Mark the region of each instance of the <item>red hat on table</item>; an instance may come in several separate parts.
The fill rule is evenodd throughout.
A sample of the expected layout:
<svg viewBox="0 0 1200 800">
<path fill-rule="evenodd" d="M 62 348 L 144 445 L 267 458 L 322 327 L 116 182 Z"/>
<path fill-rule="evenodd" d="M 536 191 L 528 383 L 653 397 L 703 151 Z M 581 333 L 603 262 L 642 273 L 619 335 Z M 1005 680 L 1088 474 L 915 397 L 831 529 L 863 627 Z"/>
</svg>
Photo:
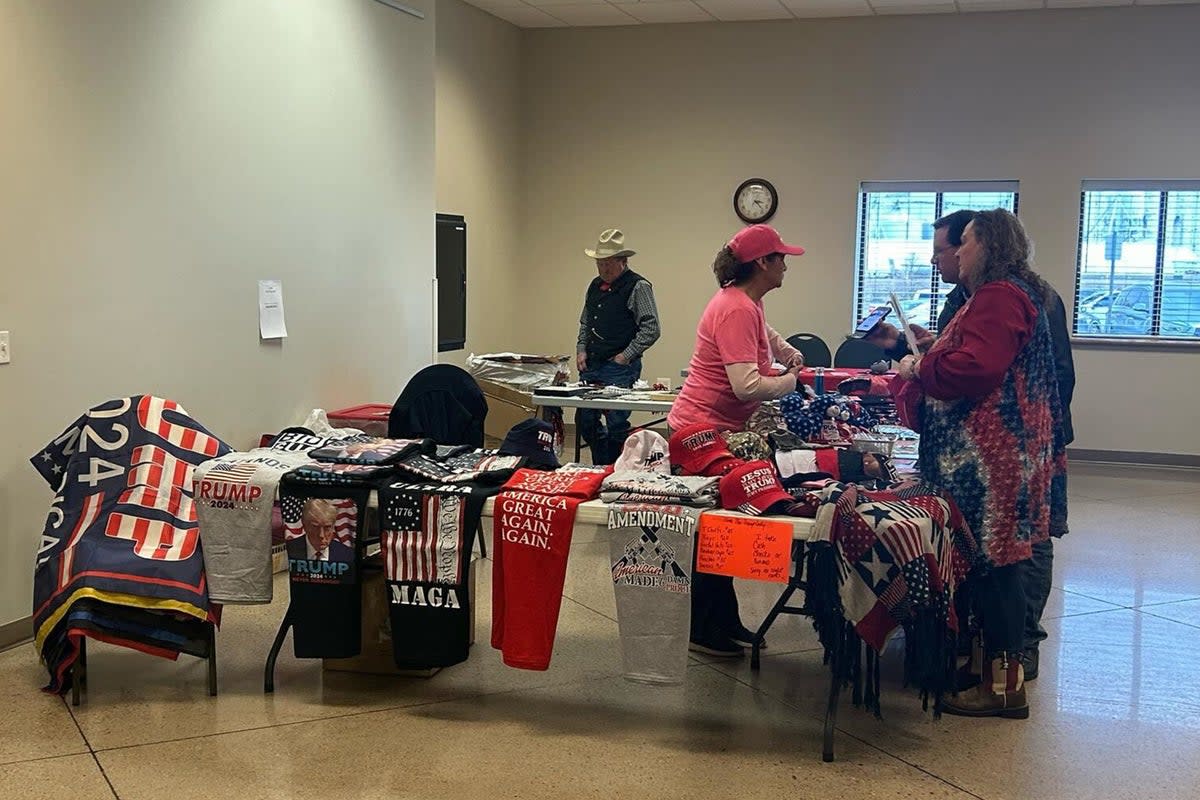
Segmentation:
<svg viewBox="0 0 1200 800">
<path fill-rule="evenodd" d="M 755 224 L 742 229 L 728 242 L 728 246 L 741 264 L 776 253 L 787 255 L 803 255 L 806 251 L 801 247 L 784 243 L 780 235 L 773 227 L 763 224 Z"/>
<path fill-rule="evenodd" d="M 679 467 L 685 475 L 698 475 L 712 477 L 722 475 L 730 469 L 743 462 L 730 452 L 724 439 L 713 425 L 706 423 L 693 423 L 673 432 L 669 442 L 670 463 Z"/>
<path fill-rule="evenodd" d="M 758 515 L 766 513 L 770 508 L 778 503 L 792 504 L 796 501 L 783 487 L 774 468 L 769 462 L 762 460 L 754 460 L 734 468 L 721 478 L 719 485 L 721 507 L 728 510 L 737 510 L 747 514 Z"/>
</svg>

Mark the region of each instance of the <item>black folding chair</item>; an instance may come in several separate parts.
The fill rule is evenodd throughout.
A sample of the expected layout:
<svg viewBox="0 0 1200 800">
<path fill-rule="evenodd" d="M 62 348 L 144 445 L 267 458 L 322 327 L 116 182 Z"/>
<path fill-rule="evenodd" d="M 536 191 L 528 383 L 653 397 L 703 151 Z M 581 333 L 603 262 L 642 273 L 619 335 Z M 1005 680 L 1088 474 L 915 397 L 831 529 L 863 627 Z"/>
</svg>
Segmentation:
<svg viewBox="0 0 1200 800">
<path fill-rule="evenodd" d="M 449 364 L 435 364 L 419 370 L 410 380 L 397 399 L 389 416 L 388 436 L 392 438 L 433 438 L 438 444 L 482 447 L 484 440 L 484 423 L 488 410 L 486 399 L 473 377 L 462 368 Z"/>
<path fill-rule="evenodd" d="M 395 403 L 389 416 L 388 434 L 390 438 L 430 438 L 440 444 L 482 447 L 484 443 L 484 424 L 488 411 L 487 402 L 475 379 L 462 368 L 449 364 L 434 364 L 420 370 L 409 381 Z M 478 538 L 481 556 L 487 558 L 487 548 L 481 527 Z"/>
<path fill-rule="evenodd" d="M 832 363 L 831 351 L 826 343 L 819 336 L 809 333 L 797 333 L 787 339 L 788 344 L 800 351 L 804 358 L 804 364 L 808 367 L 830 367 Z"/>
<path fill-rule="evenodd" d="M 860 339 L 849 338 L 840 345 L 834 357 L 833 367 L 867 368 L 877 361 L 888 359 L 886 355 L 880 347 Z"/>
</svg>

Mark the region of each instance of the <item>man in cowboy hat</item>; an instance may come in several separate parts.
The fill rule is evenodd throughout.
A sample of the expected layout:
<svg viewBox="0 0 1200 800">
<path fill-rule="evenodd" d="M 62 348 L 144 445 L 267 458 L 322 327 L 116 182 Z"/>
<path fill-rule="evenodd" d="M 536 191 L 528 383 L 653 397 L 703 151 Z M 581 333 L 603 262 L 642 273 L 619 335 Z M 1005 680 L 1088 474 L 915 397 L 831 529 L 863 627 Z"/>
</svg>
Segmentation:
<svg viewBox="0 0 1200 800">
<path fill-rule="evenodd" d="M 625 246 L 624 235 L 619 228 L 602 231 L 595 249 L 585 248 L 584 253 L 596 263 L 598 275 L 588 287 L 581 316 L 577 344 L 577 364 L 582 382 L 630 387 L 641 375 L 641 356 L 660 336 L 658 314 L 651 284 L 628 267 L 628 258 L 636 253 Z M 612 464 L 620 453 L 630 427 L 628 411 L 579 409 L 575 415 L 580 434 L 591 449 L 593 464 Z"/>
</svg>

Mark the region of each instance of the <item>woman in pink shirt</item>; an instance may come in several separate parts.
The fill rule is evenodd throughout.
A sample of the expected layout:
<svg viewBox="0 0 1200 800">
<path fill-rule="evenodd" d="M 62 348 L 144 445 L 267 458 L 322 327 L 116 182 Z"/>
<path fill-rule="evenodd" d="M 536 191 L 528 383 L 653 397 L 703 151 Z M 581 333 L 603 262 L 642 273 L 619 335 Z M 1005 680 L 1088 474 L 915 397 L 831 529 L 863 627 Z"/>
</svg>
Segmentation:
<svg viewBox="0 0 1200 800">
<path fill-rule="evenodd" d="M 712 266 L 720 288 L 709 302 L 699 321 L 695 348 L 686 379 L 667 419 L 673 430 L 695 423 L 708 423 L 720 430 L 741 430 L 760 403 L 794 392 L 803 362 L 803 356 L 766 323 L 761 300 L 766 293 L 781 286 L 786 270 L 785 255 L 803 255 L 804 248 L 785 244 L 776 230 L 763 224 L 743 228 L 718 254 Z M 695 573 L 692 594 L 691 649 L 712 655 L 736 657 L 742 655 L 742 646 L 749 646 L 753 635 L 740 621 L 732 578 Z M 776 360 L 787 366 L 781 375 L 773 365 Z"/>
<path fill-rule="evenodd" d="M 786 269 L 784 255 L 803 255 L 804 248 L 785 244 L 773 227 L 760 224 L 742 229 L 718 254 L 712 268 L 721 287 L 709 302 L 700 319 L 688 375 L 667 419 L 673 430 L 698 422 L 710 423 L 720 430 L 740 430 L 762 401 L 781 397 L 796 390 L 798 372 L 803 365 L 803 356 L 766 323 L 761 300 L 766 293 L 781 286 Z M 788 366 L 787 371 L 780 375 L 773 366 L 776 360 Z"/>
</svg>

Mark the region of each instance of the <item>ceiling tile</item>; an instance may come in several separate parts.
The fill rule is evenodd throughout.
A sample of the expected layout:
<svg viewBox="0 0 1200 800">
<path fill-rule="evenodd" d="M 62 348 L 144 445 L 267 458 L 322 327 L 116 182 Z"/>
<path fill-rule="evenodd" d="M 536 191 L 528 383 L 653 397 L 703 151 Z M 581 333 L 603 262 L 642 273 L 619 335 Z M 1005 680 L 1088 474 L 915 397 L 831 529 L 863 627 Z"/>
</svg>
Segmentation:
<svg viewBox="0 0 1200 800">
<path fill-rule="evenodd" d="M 1156 5 L 1179 4 L 1196 4 L 1199 0 L 1135 0 L 1134 5 Z"/>
<path fill-rule="evenodd" d="M 778 0 L 695 0 L 698 5 L 722 21 L 738 21 L 776 19 L 792 19 L 794 15 Z"/>
<path fill-rule="evenodd" d="M 1052 8 L 1072 8 L 1106 6 L 1129 6 L 1133 4 L 1133 0 L 1047 0 L 1047 7 Z"/>
<path fill-rule="evenodd" d="M 616 7 L 608 4 L 600 5 L 585 5 L 574 4 L 545 7 L 546 12 L 571 25 L 585 26 L 606 25 L 633 25 L 640 24 L 638 20 Z"/>
<path fill-rule="evenodd" d="M 555 6 L 568 5 L 608 5 L 608 0 L 525 0 L 526 4 L 534 6 L 547 8 Z"/>
<path fill-rule="evenodd" d="M 689 0 L 667 0 L 663 1 L 645 0 L 641 2 L 622 2 L 614 0 L 615 5 L 644 23 L 663 23 L 708 22 L 715 21 L 714 17 Z"/>
<path fill-rule="evenodd" d="M 487 9 L 489 13 L 523 28 L 554 27 L 566 27 L 566 23 L 560 21 L 540 10 L 526 5 L 518 7 L 508 7 Z"/>
<path fill-rule="evenodd" d="M 870 0 L 876 14 L 883 15 L 956 13 L 958 9 L 953 2 L 925 2 L 910 0 Z"/>
<path fill-rule="evenodd" d="M 957 0 L 959 9 L 964 12 L 981 12 L 1040 9 L 1044 8 L 1044 0 Z"/>
<path fill-rule="evenodd" d="M 499 8 L 528 7 L 524 0 L 466 0 L 469 4 L 488 11 Z"/>
<path fill-rule="evenodd" d="M 783 0 L 785 6 L 789 8 L 795 16 L 803 18 L 826 17 L 859 16 L 870 15 L 874 12 L 866 0 Z"/>
</svg>

